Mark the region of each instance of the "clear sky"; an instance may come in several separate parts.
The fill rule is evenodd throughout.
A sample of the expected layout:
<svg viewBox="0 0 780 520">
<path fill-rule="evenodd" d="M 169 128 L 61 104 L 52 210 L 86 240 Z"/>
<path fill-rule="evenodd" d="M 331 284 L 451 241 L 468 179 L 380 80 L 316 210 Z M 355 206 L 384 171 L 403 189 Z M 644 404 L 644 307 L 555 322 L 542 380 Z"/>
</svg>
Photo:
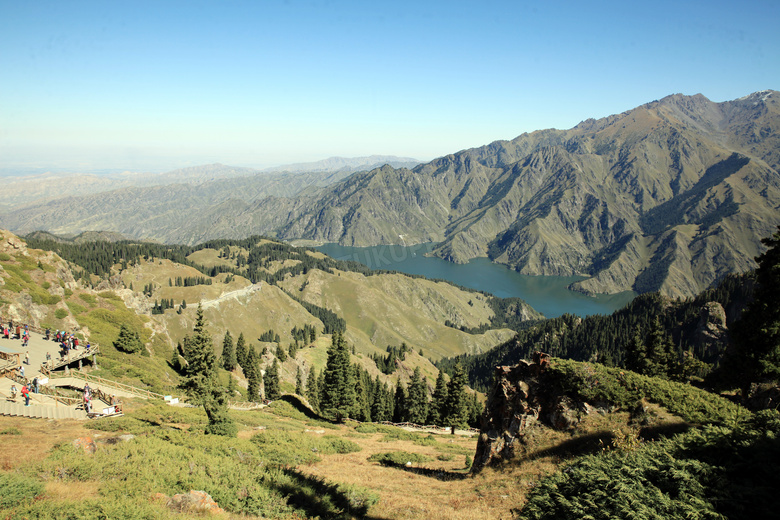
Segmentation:
<svg viewBox="0 0 780 520">
<path fill-rule="evenodd" d="M 737 98 L 761 89 L 780 89 L 780 1 L 631 1 L 397 1 L 111 1 L 88 2 L 0 0 L 0 169 L 30 167 L 86 169 L 99 168 L 162 170 L 183 166 L 216 162 L 241 166 L 266 166 L 344 156 L 383 154 L 413 157 L 424 160 L 543 128 L 569 128 L 590 117 L 605 117 L 673 93 L 702 94 L 717 102 Z"/>
</svg>

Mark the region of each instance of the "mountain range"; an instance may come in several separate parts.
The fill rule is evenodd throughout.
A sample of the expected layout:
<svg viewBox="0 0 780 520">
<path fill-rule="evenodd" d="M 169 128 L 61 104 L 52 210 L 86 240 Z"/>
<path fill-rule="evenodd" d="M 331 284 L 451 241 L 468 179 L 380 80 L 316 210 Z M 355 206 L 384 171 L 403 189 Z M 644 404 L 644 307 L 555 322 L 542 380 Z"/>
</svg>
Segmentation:
<svg viewBox="0 0 780 520">
<path fill-rule="evenodd" d="M 359 246 L 399 243 L 437 242 L 434 255 L 459 263 L 482 255 L 529 275 L 581 275 L 587 277 L 571 287 L 586 293 L 645 292 L 659 290 L 670 296 L 692 296 L 730 272 L 742 272 L 755 267 L 753 258 L 763 250 L 760 239 L 771 234 L 780 220 L 780 114 L 777 92 L 769 90 L 718 104 L 699 94 L 692 96 L 676 94 L 606 118 L 589 119 L 568 130 L 546 129 L 452 154 L 409 169 L 387 165 L 334 178 L 326 172 L 287 173 L 269 182 L 268 177 L 257 174 L 205 181 L 130 188 L 29 204 L 0 215 L 0 225 L 20 234 L 43 228 L 59 234 L 108 229 L 132 237 L 191 244 L 218 237 L 243 237 L 264 232 L 285 239 L 301 238 Z"/>
</svg>

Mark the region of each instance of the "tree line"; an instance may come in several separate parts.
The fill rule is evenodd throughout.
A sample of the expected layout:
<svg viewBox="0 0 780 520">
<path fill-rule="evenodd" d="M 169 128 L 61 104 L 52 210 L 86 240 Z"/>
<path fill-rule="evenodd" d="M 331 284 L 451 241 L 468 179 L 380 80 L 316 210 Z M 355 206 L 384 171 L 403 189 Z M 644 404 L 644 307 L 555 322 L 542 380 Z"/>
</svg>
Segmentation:
<svg viewBox="0 0 780 520">
<path fill-rule="evenodd" d="M 703 306 L 710 301 L 720 303 L 724 310 L 729 328 L 739 317 L 742 309 L 752 298 L 755 281 L 754 272 L 741 275 L 728 275 L 716 286 L 692 298 L 673 300 L 654 293 L 640 295 L 622 309 L 607 316 L 597 315 L 584 318 L 568 314 L 555 318 L 544 320 L 518 332 L 514 338 L 484 353 L 446 358 L 435 363 L 439 369 L 451 373 L 458 362 L 466 368 L 471 386 L 485 392 L 490 386 L 494 367 L 498 365 L 513 365 L 524 359 L 529 359 L 535 351 L 542 351 L 558 357 L 582 361 L 594 361 L 605 365 L 633 369 L 643 373 L 683 380 L 692 376 L 705 377 L 723 355 L 724 344 L 714 348 L 696 341 L 696 332 L 699 325 Z"/>
</svg>

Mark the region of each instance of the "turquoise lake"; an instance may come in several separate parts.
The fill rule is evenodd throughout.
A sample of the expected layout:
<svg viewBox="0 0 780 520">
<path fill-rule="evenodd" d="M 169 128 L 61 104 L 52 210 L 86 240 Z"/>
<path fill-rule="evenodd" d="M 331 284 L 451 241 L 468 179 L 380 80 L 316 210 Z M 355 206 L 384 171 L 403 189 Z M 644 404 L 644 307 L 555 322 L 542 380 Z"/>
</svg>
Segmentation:
<svg viewBox="0 0 780 520">
<path fill-rule="evenodd" d="M 485 258 L 477 258 L 466 264 L 456 264 L 437 258 L 424 256 L 433 248 L 433 244 L 422 244 L 408 247 L 398 246 L 350 247 L 333 244 L 326 244 L 315 248 L 336 259 L 357 261 L 373 269 L 383 269 L 447 280 L 462 286 L 487 292 L 499 297 L 519 297 L 550 319 L 566 313 L 584 316 L 598 314 L 609 314 L 630 302 L 637 294 L 628 292 L 611 295 L 588 296 L 566 289 L 572 282 L 582 279 L 581 277 L 533 276 L 523 275 Z"/>
</svg>

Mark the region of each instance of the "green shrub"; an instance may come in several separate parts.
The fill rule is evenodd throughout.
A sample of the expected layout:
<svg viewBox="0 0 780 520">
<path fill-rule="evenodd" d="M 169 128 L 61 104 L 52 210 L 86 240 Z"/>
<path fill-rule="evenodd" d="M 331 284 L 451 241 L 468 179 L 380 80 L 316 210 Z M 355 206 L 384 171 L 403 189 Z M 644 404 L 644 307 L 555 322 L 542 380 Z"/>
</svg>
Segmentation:
<svg viewBox="0 0 780 520">
<path fill-rule="evenodd" d="M 10 427 L 3 430 L 0 430 L 0 435 L 19 435 L 23 434 L 21 430 L 15 427 Z"/>
<path fill-rule="evenodd" d="M 324 447 L 323 452 L 329 454 L 333 453 L 342 454 L 357 452 L 361 451 L 363 449 L 357 443 L 335 436 L 325 435 L 322 440 L 325 446 Z"/>
<path fill-rule="evenodd" d="M 13 473 L 0 473 L 0 510 L 16 506 L 32 500 L 44 492 L 44 485 L 40 482 L 31 478 Z"/>
<path fill-rule="evenodd" d="M 86 303 L 90 305 L 95 305 L 96 303 L 96 297 L 93 295 L 85 293 L 79 294 L 79 298 Z"/>
<path fill-rule="evenodd" d="M 86 312 L 87 309 L 83 306 L 78 304 L 77 303 L 68 301 L 67 303 L 66 303 L 68 307 L 73 315 L 77 315 Z"/>
<path fill-rule="evenodd" d="M 732 424 L 740 417 L 747 417 L 748 413 L 745 409 L 717 395 L 689 385 L 637 374 L 631 371 L 607 367 L 603 365 L 556 359 L 547 372 L 566 393 L 591 403 L 604 402 L 612 403 L 622 407 L 628 407 L 643 398 L 660 405 L 689 422 L 701 424 L 711 423 L 722 424 Z"/>
<path fill-rule="evenodd" d="M 776 516 L 776 491 L 780 483 L 777 468 L 780 464 L 780 415 L 762 414 L 734 430 L 713 425 L 695 429 L 674 437 L 644 444 L 632 451 L 610 451 L 585 457 L 543 480 L 529 493 L 528 501 L 518 518 L 529 520 L 568 518 L 632 518 L 677 519 L 770 518 Z"/>
<path fill-rule="evenodd" d="M 375 424 L 369 423 L 362 423 L 354 428 L 356 432 L 365 434 L 376 433 L 378 430 Z"/>
<path fill-rule="evenodd" d="M 419 463 L 431 461 L 432 459 L 424 455 L 402 451 L 393 451 L 391 452 L 385 452 L 372 455 L 368 458 L 368 462 L 378 462 L 383 465 L 394 466 L 404 466 L 408 463 Z"/>
<path fill-rule="evenodd" d="M 15 508 L 14 514 L 8 517 L 12 519 L 25 519 L 29 518 L 46 519 L 86 520 L 101 519 L 124 520 L 165 520 L 173 517 L 171 513 L 163 508 L 149 503 L 145 500 L 130 499 L 121 495 L 105 498 L 80 500 L 48 501 L 37 501 L 24 507 Z"/>
<path fill-rule="evenodd" d="M 63 319 L 68 316 L 68 311 L 64 309 L 60 308 L 57 308 L 55 312 L 55 317 L 58 319 Z"/>
</svg>

